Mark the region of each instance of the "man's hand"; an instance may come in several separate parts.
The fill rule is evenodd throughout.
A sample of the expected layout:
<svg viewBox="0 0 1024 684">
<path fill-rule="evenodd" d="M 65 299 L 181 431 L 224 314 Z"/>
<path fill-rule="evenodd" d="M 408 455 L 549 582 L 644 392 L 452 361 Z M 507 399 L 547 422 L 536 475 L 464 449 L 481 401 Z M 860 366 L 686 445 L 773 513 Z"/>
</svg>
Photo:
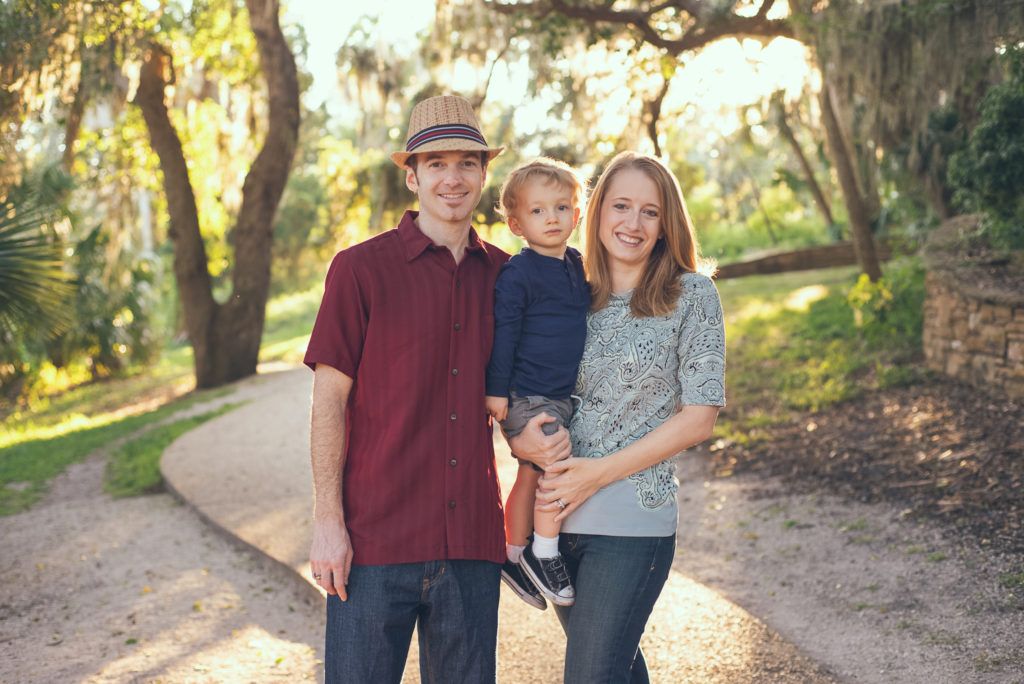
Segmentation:
<svg viewBox="0 0 1024 684">
<path fill-rule="evenodd" d="M 486 408 L 489 415 L 499 422 L 505 420 L 507 416 L 508 402 L 508 398 L 504 397 L 486 396 Z"/>
<path fill-rule="evenodd" d="M 336 520 L 318 521 L 314 522 L 313 538 L 310 555 L 311 571 L 316 582 L 330 594 L 338 594 L 342 602 L 347 600 L 347 586 L 353 555 L 347 528 L 344 523 Z"/>
<path fill-rule="evenodd" d="M 347 600 L 347 585 L 353 553 L 345 521 L 342 497 L 346 431 L 345 416 L 348 398 L 353 384 L 352 378 L 330 366 L 317 364 L 314 379 L 310 440 L 314 493 L 314 527 L 310 558 L 311 571 L 316 582 L 330 594 L 339 594 L 342 600 Z"/>
<path fill-rule="evenodd" d="M 531 419 L 520 434 L 509 440 L 509 445 L 512 452 L 517 457 L 534 463 L 542 468 L 546 468 L 552 464 L 570 457 L 571 453 L 571 445 L 568 431 L 561 425 L 553 435 L 546 435 L 541 427 L 545 424 L 555 422 L 557 419 L 546 413 L 541 413 Z"/>
</svg>

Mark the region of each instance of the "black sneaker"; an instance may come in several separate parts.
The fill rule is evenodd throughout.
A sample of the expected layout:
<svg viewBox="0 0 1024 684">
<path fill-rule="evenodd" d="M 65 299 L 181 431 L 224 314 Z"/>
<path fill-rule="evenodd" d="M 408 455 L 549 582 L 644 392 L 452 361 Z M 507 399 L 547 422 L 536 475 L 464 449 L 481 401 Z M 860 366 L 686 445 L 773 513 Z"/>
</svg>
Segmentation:
<svg viewBox="0 0 1024 684">
<path fill-rule="evenodd" d="M 546 610 L 547 604 L 543 596 L 520 565 L 506 558 L 501 571 L 501 579 L 514 593 L 530 605 L 541 610 Z"/>
<path fill-rule="evenodd" d="M 561 555 L 548 559 L 537 559 L 532 550 L 532 545 L 528 545 L 524 551 L 520 565 L 543 596 L 554 604 L 562 606 L 569 606 L 574 603 L 575 595 L 568 572 Z"/>
</svg>

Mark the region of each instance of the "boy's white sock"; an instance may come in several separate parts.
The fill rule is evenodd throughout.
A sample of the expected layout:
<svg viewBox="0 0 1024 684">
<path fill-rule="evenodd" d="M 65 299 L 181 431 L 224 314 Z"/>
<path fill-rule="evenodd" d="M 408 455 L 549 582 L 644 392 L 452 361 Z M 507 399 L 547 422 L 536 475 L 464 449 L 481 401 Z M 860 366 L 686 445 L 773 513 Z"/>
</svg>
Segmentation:
<svg viewBox="0 0 1024 684">
<path fill-rule="evenodd" d="M 533 552 L 536 557 L 546 559 L 553 558 L 558 555 L 558 544 L 559 538 L 557 535 L 551 538 L 545 537 L 535 532 L 532 547 Z"/>
<path fill-rule="evenodd" d="M 514 563 L 519 563 L 521 560 L 523 552 L 526 548 L 525 545 L 515 545 L 507 544 L 507 556 L 510 561 Z"/>
</svg>

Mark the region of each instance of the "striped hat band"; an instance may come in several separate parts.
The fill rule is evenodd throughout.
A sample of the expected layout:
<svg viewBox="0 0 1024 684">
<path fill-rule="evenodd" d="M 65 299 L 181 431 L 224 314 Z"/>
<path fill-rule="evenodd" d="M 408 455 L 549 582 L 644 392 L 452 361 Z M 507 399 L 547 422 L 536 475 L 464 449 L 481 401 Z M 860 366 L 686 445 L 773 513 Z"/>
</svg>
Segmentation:
<svg viewBox="0 0 1024 684">
<path fill-rule="evenodd" d="M 424 129 L 408 140 L 405 148 L 407 152 L 413 152 L 419 147 L 429 142 L 447 138 L 457 138 L 475 142 L 487 148 L 487 142 L 479 130 L 470 126 L 457 124 L 441 124 Z"/>
</svg>

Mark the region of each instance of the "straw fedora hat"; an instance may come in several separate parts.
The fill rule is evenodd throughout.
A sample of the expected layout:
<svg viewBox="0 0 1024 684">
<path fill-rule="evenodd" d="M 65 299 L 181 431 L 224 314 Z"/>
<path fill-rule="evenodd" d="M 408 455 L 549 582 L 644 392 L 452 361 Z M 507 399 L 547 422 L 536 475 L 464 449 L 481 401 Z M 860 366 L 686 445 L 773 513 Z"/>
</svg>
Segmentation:
<svg viewBox="0 0 1024 684">
<path fill-rule="evenodd" d="M 437 96 L 420 101 L 411 112 L 405 151 L 391 153 L 390 157 L 398 166 L 404 167 L 409 157 L 415 154 L 427 152 L 470 151 L 486 151 L 490 161 L 503 151 L 504 147 L 492 148 L 488 146 L 469 101 L 457 96 Z"/>
</svg>

